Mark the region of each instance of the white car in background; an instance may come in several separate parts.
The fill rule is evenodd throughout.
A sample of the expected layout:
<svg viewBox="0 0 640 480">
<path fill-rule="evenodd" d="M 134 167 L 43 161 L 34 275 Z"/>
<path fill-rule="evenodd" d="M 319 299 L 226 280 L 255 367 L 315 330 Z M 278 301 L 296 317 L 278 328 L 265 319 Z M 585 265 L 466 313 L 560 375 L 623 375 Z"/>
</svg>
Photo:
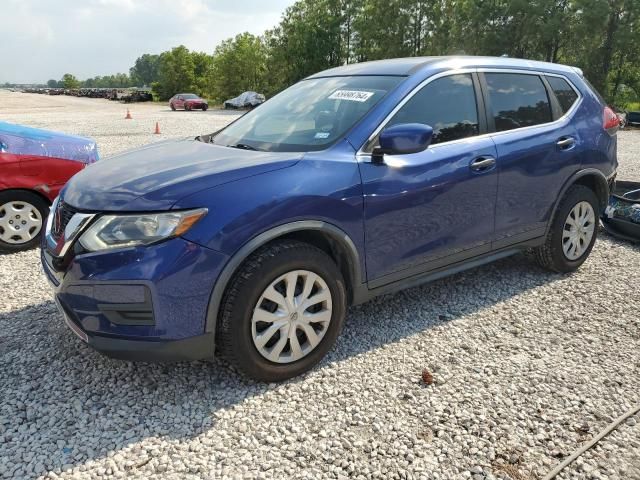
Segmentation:
<svg viewBox="0 0 640 480">
<path fill-rule="evenodd" d="M 256 92 L 248 91 L 243 93 L 239 96 L 228 100 L 224 102 L 224 109 L 232 109 L 249 108 L 251 109 L 265 102 L 265 96 Z"/>
</svg>

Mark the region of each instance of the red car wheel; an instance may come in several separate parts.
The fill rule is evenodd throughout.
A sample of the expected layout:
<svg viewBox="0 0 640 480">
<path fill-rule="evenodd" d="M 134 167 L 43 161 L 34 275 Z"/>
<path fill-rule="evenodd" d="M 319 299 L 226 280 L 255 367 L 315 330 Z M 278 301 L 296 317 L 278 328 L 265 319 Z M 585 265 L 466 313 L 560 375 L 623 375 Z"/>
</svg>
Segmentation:
<svg viewBox="0 0 640 480">
<path fill-rule="evenodd" d="M 13 252 L 25 250 L 35 247 L 38 243 L 49 211 L 49 205 L 38 195 L 27 191 L 11 190 L 0 193 L 0 252 Z"/>
</svg>

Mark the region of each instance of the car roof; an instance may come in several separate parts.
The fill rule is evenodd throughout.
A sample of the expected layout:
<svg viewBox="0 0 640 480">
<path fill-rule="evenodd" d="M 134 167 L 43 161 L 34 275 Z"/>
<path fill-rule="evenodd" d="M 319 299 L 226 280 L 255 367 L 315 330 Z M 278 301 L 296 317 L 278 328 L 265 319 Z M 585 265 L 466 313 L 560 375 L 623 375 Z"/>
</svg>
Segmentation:
<svg viewBox="0 0 640 480">
<path fill-rule="evenodd" d="M 351 64 L 326 70 L 312 75 L 306 78 L 316 78 L 338 76 L 375 75 L 409 76 L 428 68 L 454 69 L 469 68 L 492 68 L 538 70 L 553 73 L 582 73 L 579 69 L 565 65 L 522 59 L 503 57 L 459 56 L 432 56 L 430 57 L 417 57 L 399 58 Z"/>
</svg>

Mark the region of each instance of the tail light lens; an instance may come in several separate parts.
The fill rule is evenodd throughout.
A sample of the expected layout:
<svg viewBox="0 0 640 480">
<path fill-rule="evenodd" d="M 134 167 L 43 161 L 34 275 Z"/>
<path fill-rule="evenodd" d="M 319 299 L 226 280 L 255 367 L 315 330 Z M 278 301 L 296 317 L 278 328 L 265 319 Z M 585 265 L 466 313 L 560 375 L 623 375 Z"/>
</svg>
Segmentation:
<svg viewBox="0 0 640 480">
<path fill-rule="evenodd" d="M 603 117 L 603 128 L 610 133 L 615 133 L 619 127 L 620 123 L 619 119 L 615 112 L 608 106 L 604 108 Z"/>
</svg>

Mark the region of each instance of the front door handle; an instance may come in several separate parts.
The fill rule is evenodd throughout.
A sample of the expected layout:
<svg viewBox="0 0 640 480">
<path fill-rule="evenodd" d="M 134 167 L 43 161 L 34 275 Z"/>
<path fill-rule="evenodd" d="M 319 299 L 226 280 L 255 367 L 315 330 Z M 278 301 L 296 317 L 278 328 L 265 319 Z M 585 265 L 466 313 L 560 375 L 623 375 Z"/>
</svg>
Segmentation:
<svg viewBox="0 0 640 480">
<path fill-rule="evenodd" d="M 489 156 L 484 156 L 474 159 L 469 165 L 471 169 L 476 172 L 483 173 L 491 170 L 495 167 L 496 163 L 496 158 Z"/>
<path fill-rule="evenodd" d="M 562 137 L 557 141 L 557 145 L 561 150 L 565 150 L 570 148 L 574 146 L 575 144 L 575 139 L 571 137 Z"/>
</svg>

